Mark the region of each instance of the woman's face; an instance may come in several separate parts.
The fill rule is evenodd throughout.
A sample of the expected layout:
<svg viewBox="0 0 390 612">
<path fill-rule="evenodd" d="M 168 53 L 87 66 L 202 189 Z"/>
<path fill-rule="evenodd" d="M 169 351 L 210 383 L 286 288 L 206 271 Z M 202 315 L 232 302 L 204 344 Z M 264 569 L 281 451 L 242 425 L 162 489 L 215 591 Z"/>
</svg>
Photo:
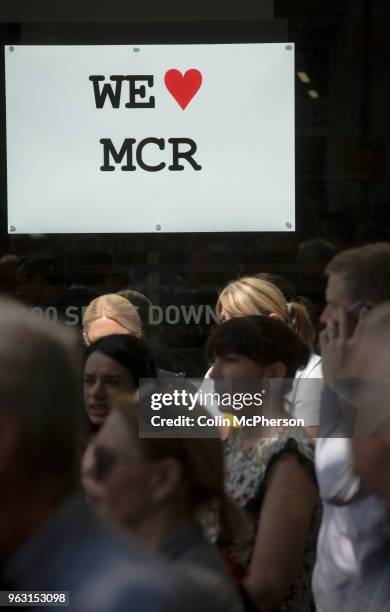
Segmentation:
<svg viewBox="0 0 390 612">
<path fill-rule="evenodd" d="M 107 416 L 110 409 L 110 402 L 114 395 L 120 392 L 130 392 L 135 390 L 136 386 L 134 379 L 129 370 L 113 359 L 96 350 L 88 358 L 85 365 L 83 382 L 84 402 L 87 414 L 92 424 L 100 426 Z"/>
<path fill-rule="evenodd" d="M 219 320 L 220 318 L 221 323 L 223 323 L 233 318 L 233 315 L 223 307 L 222 306 L 219 316 Z"/>
<path fill-rule="evenodd" d="M 234 401 L 234 396 L 248 394 L 253 397 L 259 390 L 263 388 L 268 379 L 279 379 L 272 382 L 272 389 L 270 386 L 268 397 L 276 397 L 280 389 L 280 379 L 284 378 L 286 374 L 286 369 L 283 363 L 277 361 L 266 366 L 262 366 L 250 358 L 241 354 L 232 352 L 221 355 L 215 356 L 214 361 L 209 376 L 213 379 L 215 392 L 221 396 L 228 394 Z M 224 404 L 218 408 L 223 412 L 229 412 L 231 407 Z M 251 400 L 247 399 L 246 407 L 250 406 L 249 401 Z"/>
<path fill-rule="evenodd" d="M 130 433 L 120 414 L 115 410 L 106 420 L 103 426 L 89 446 L 90 453 L 88 478 L 83 479 L 87 494 L 99 512 L 105 516 L 113 519 L 120 524 L 135 528 L 152 510 L 152 465 L 142 456 L 142 448 L 136 436 Z"/>
<path fill-rule="evenodd" d="M 114 334 L 130 334 L 129 330 L 121 325 L 116 321 L 110 318 L 102 317 L 103 318 L 96 319 L 88 324 L 87 328 L 84 333 L 84 339 L 87 345 L 88 345 L 102 337 L 105 337 Z"/>
<path fill-rule="evenodd" d="M 214 389 L 217 394 L 230 397 L 231 404 L 222 403 L 218 408 L 223 412 L 231 412 L 231 407 L 234 406 L 234 398 L 244 394 L 254 394 L 262 383 L 264 372 L 264 368 L 248 357 L 234 352 L 223 355 L 217 355 L 214 360 L 209 376 L 214 380 Z"/>
<path fill-rule="evenodd" d="M 264 368 L 248 357 L 234 352 L 221 356 L 215 356 L 210 374 L 210 378 L 215 379 L 230 379 L 234 380 L 241 379 L 256 379 L 262 376 Z"/>
</svg>

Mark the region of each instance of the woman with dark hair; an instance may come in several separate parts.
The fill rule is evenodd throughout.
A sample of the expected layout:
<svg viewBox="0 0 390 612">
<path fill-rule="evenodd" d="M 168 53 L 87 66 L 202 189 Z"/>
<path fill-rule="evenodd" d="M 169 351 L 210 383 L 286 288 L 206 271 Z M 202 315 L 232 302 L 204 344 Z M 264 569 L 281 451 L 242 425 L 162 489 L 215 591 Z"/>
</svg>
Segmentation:
<svg viewBox="0 0 390 612">
<path fill-rule="evenodd" d="M 217 394 L 229 393 L 232 400 L 250 392 L 239 413 L 244 426 L 231 428 L 225 447 L 225 486 L 227 494 L 251 515 L 252 526 L 251 535 L 244 545 L 220 534 L 218 520 L 212 516 L 207 527 L 209 536 L 218 543 L 235 568 L 241 567 L 243 586 L 256 609 L 266 612 L 276 610 L 303 612 L 310 611 L 312 604 L 310 584 L 312 566 L 314 561 L 317 526 L 317 492 L 313 464 L 313 444 L 304 427 L 299 427 L 284 410 L 284 397 L 290 388 L 297 369 L 304 367 L 311 351 L 297 334 L 280 321 L 268 317 L 250 316 L 234 318 L 216 328 L 207 342 L 207 354 L 212 366 L 210 373 Z M 264 418 L 257 429 L 246 425 L 255 414 Z M 254 401 L 256 394 L 262 398 L 261 404 Z M 224 413 L 229 411 L 225 403 L 221 408 Z"/>
<path fill-rule="evenodd" d="M 83 381 L 83 388 L 84 402 L 87 420 L 87 434 L 83 444 L 83 448 L 90 441 L 82 459 L 81 469 L 82 481 L 89 491 L 91 497 L 99 494 L 99 487 L 89 476 L 90 471 L 93 460 L 93 451 L 94 439 L 91 440 L 91 435 L 97 432 L 109 414 L 112 400 L 117 394 L 134 391 L 138 388 L 141 379 L 157 378 L 157 370 L 151 353 L 145 342 L 139 338 L 128 334 L 115 334 L 101 337 L 86 348 Z"/>
<path fill-rule="evenodd" d="M 108 415 L 111 397 L 119 392 L 129 392 L 138 388 L 140 379 L 157 378 L 157 371 L 152 355 L 144 341 L 134 336 L 126 334 L 116 334 L 102 337 L 88 346 L 85 353 L 85 361 L 83 383 L 84 401 L 87 415 L 93 429 L 97 430 Z"/>
</svg>

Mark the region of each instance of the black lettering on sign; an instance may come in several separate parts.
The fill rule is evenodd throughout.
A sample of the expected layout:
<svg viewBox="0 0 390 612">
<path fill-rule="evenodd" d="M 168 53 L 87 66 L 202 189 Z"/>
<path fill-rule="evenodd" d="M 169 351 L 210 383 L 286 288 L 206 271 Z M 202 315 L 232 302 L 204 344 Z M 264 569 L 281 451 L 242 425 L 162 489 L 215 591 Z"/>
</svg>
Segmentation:
<svg viewBox="0 0 390 612">
<path fill-rule="evenodd" d="M 163 161 L 160 164 L 153 166 L 147 164 L 143 161 L 142 154 L 144 147 L 148 144 L 156 144 L 160 150 L 164 150 L 165 146 L 165 142 L 164 139 L 150 138 L 146 138 L 141 141 L 137 147 L 136 156 L 137 162 L 140 168 L 147 171 L 154 172 L 162 170 L 166 165 Z"/>
<path fill-rule="evenodd" d="M 136 87 L 137 82 L 146 82 L 149 87 L 153 87 L 154 81 L 154 77 L 151 75 L 134 75 L 126 77 L 129 82 L 129 102 L 125 104 L 126 108 L 155 108 L 155 100 L 154 96 L 150 96 L 149 100 L 145 102 L 141 102 L 137 101 L 137 95 L 142 99 L 146 97 L 146 90 L 145 85 L 141 85 L 140 87 Z"/>
<path fill-rule="evenodd" d="M 114 163 L 120 164 L 126 154 L 127 157 L 127 161 L 126 165 L 121 166 L 121 169 L 125 171 L 133 171 L 137 169 L 133 164 L 133 151 L 132 147 L 136 140 L 132 138 L 127 138 L 126 137 L 118 154 L 111 140 L 112 139 L 104 138 L 99 140 L 103 145 L 103 160 L 104 158 L 103 166 L 99 167 L 101 171 L 114 171 L 116 166 L 110 165 L 110 155 L 112 156 Z"/>
<path fill-rule="evenodd" d="M 187 138 L 171 138 L 167 141 L 172 144 L 172 156 L 173 158 L 172 165 L 168 167 L 169 170 L 174 171 L 180 171 L 184 170 L 184 165 L 178 163 L 178 160 L 181 158 L 185 159 L 196 171 L 201 170 L 202 167 L 197 163 L 193 157 L 197 150 L 197 146 L 195 142 L 191 139 Z M 179 144 L 187 144 L 190 148 L 185 151 L 179 151 Z"/>
<path fill-rule="evenodd" d="M 103 108 L 107 97 L 108 96 L 111 102 L 113 108 L 119 108 L 120 104 L 122 84 L 125 76 L 118 75 L 114 75 L 109 78 L 115 83 L 115 91 L 110 83 L 105 83 L 101 89 L 99 87 L 99 82 L 105 80 L 104 75 L 93 75 L 88 78 L 93 84 L 96 108 Z"/>
<path fill-rule="evenodd" d="M 88 78 L 93 84 L 94 95 L 96 108 L 100 109 L 104 107 L 107 97 L 108 97 L 113 108 L 119 108 L 121 103 L 122 87 L 123 82 L 126 81 L 129 83 L 129 101 L 125 105 L 126 108 L 155 108 L 155 97 L 151 95 L 147 101 L 141 102 L 139 98 L 146 99 L 146 89 L 145 85 L 136 86 L 140 82 L 146 82 L 149 87 L 153 87 L 154 81 L 153 75 L 114 75 L 110 76 L 110 81 L 115 83 L 115 89 L 111 83 L 104 83 L 101 88 L 98 83 L 105 80 L 104 75 L 92 75 Z"/>
<path fill-rule="evenodd" d="M 103 171 L 111 171 L 115 170 L 115 166 L 110 164 L 110 157 L 115 164 L 120 164 L 126 156 L 126 164 L 121 166 L 121 170 L 126 171 L 135 171 L 136 167 L 133 162 L 133 147 L 136 143 L 136 140 L 132 138 L 125 138 L 119 152 L 115 147 L 110 138 L 104 138 L 99 140 L 103 147 L 103 164 L 99 169 Z M 192 139 L 186 138 L 169 138 L 168 143 L 172 144 L 172 164 L 168 166 L 168 170 L 173 171 L 181 171 L 185 169 L 185 165 L 179 164 L 179 159 L 184 159 L 197 171 L 203 169 L 193 157 L 197 150 L 196 144 Z M 162 170 L 166 167 L 166 163 L 162 161 L 158 164 L 152 165 L 145 162 L 143 155 L 145 147 L 149 145 L 156 145 L 161 151 L 165 151 L 165 139 L 150 137 L 141 140 L 137 146 L 135 156 L 139 168 L 145 171 L 152 172 L 157 172 Z M 186 150 L 180 150 L 180 145 L 190 145 Z"/>
</svg>

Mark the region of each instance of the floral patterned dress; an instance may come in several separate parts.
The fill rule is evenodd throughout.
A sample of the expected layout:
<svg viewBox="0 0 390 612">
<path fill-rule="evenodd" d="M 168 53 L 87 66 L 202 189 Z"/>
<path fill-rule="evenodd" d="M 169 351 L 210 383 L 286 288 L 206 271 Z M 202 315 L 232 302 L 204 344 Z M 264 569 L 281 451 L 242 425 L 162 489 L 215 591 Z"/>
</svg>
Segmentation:
<svg viewBox="0 0 390 612">
<path fill-rule="evenodd" d="M 251 534 L 245 544 L 227 540 L 220 535 L 217 514 L 211 513 L 205 523 L 207 536 L 218 545 L 226 556 L 230 558 L 235 566 L 242 567 L 243 573 L 248 569 L 253 551 L 262 504 L 267 488 L 266 475 L 274 462 L 287 453 L 295 454 L 301 462 L 307 464 L 312 473 L 315 482 L 314 465 L 314 444 L 304 428 L 297 427 L 280 429 L 278 437 L 261 439 L 253 446 L 245 446 L 246 435 L 242 429 L 233 429 L 225 443 L 225 487 L 227 495 L 248 513 L 251 523 Z M 293 579 L 291 587 L 279 610 L 285 612 L 308 612 L 314 609 L 310 585 L 315 556 L 316 541 L 320 519 L 320 511 L 319 507 L 313 515 L 310 533 L 302 560 Z"/>
</svg>

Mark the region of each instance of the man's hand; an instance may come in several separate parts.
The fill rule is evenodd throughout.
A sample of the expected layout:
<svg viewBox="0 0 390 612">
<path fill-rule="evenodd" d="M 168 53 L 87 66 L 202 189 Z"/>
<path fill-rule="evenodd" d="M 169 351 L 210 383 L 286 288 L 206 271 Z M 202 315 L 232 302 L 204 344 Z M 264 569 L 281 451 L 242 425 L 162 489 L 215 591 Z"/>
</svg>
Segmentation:
<svg viewBox="0 0 390 612">
<path fill-rule="evenodd" d="M 334 316 L 328 320 L 326 327 L 320 334 L 319 338 L 320 342 L 324 380 L 328 386 L 334 387 L 336 379 L 346 376 L 346 366 L 349 355 L 358 341 L 361 334 L 362 322 L 368 311 L 366 307 L 361 309 L 358 321 L 351 335 L 350 322 L 349 323 L 346 308 L 339 307 Z"/>
</svg>

